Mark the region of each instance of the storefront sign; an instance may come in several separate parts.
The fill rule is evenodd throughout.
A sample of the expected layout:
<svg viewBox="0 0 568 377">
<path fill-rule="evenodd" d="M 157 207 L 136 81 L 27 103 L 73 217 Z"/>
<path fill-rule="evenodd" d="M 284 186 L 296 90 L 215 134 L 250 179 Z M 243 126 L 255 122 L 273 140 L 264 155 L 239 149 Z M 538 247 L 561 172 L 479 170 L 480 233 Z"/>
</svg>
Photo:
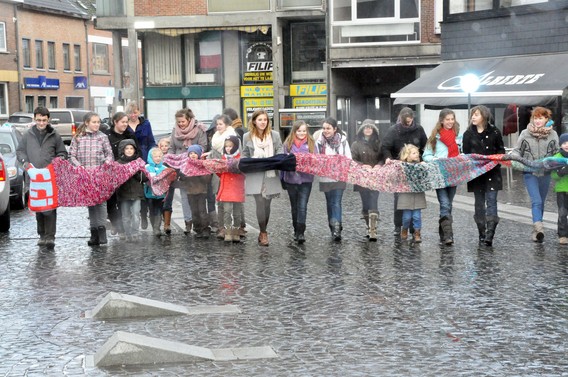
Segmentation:
<svg viewBox="0 0 568 377">
<path fill-rule="evenodd" d="M 59 79 L 50 79 L 45 76 L 39 76 L 36 78 L 24 78 L 24 89 L 59 89 L 60 86 Z"/>
<path fill-rule="evenodd" d="M 258 97 L 273 97 L 274 93 L 273 90 L 273 86 L 269 85 L 258 86 L 249 86 L 241 86 L 241 98 Z"/>
<path fill-rule="evenodd" d="M 257 42 L 252 44 L 247 48 L 245 58 L 246 70 L 243 74 L 243 83 L 257 83 L 272 82 L 272 74 L 273 68 L 271 43 L 267 42 Z"/>
<path fill-rule="evenodd" d="M 311 108 L 326 108 L 327 106 L 327 98 L 325 97 L 298 97 L 292 99 L 292 104 L 294 108 L 302 107 L 302 108 L 306 107 Z"/>
<path fill-rule="evenodd" d="M 273 103 L 273 98 L 253 98 L 255 99 L 249 98 L 251 99 L 243 99 L 243 114 L 246 114 L 246 121 L 250 120 L 252 115 L 254 111 L 259 110 L 266 110 L 272 122 L 274 111 L 273 107 L 274 101 Z"/>
<path fill-rule="evenodd" d="M 294 97 L 299 96 L 327 96 L 327 84 L 302 84 L 300 85 L 290 85 L 290 96 Z"/>
<path fill-rule="evenodd" d="M 77 89 L 87 89 L 88 85 L 87 77 L 85 76 L 75 76 L 74 79 L 74 88 Z"/>
</svg>

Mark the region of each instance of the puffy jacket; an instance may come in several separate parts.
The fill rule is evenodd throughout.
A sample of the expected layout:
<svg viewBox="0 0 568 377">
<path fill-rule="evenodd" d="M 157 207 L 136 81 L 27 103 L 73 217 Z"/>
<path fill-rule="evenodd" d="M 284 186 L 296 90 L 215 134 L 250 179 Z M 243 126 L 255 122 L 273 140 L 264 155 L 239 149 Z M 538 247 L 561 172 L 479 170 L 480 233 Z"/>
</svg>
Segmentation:
<svg viewBox="0 0 568 377">
<path fill-rule="evenodd" d="M 478 133 L 475 125 L 471 125 L 465 132 L 463 136 L 463 144 L 462 149 L 464 154 L 479 154 L 483 155 L 502 154 L 506 153 L 501 133 L 495 126 L 489 125 L 482 133 Z M 501 166 L 499 163 L 495 168 L 468 182 L 467 184 L 468 192 L 472 192 L 502 190 L 502 181 Z"/>
<path fill-rule="evenodd" d="M 37 168 L 45 168 L 56 157 L 67 158 L 68 153 L 61 137 L 57 131 L 52 126 L 48 124 L 46 128 L 46 133 L 45 137 L 41 138 L 36 126 L 34 126 L 27 131 L 24 135 L 16 150 L 17 159 L 23 164 L 30 163 Z"/>
<path fill-rule="evenodd" d="M 419 148 L 420 155 L 422 155 L 427 142 L 427 137 L 423 128 L 423 127 L 414 122 L 408 127 L 402 125 L 401 123 L 397 123 L 389 128 L 381 143 L 381 154 L 385 161 L 388 158 L 398 160 L 400 152 L 405 144 L 412 144 Z"/>
<path fill-rule="evenodd" d="M 134 133 L 128 128 L 121 134 L 115 132 L 113 127 L 104 132 L 108 137 L 113 153 L 114 159 L 117 160 L 119 159 L 119 143 L 123 140 L 130 139 L 134 140 L 136 144 L 137 150 L 141 150 L 140 149 L 138 142 Z"/>
<path fill-rule="evenodd" d="M 139 154 L 141 158 L 145 161 L 147 160 L 147 156 L 150 149 L 156 146 L 155 140 L 149 120 L 139 117 L 139 124 L 134 132 L 130 127 L 127 130 L 134 134 L 140 149 L 139 150 Z"/>
<path fill-rule="evenodd" d="M 245 203 L 245 175 L 226 172 L 220 174 L 220 182 L 219 187 L 216 198 L 217 202 L 230 202 Z M 240 158 L 240 154 L 238 154 L 233 158 Z M 226 159 L 226 157 L 224 156 L 221 158 Z"/>
<path fill-rule="evenodd" d="M 310 174 L 293 171 L 280 171 L 281 178 L 285 183 L 290 184 L 300 184 L 309 182 L 313 182 L 314 176 Z M 310 153 L 307 142 L 303 144 L 298 148 L 293 142 L 290 150 L 289 152 L 286 143 L 283 146 L 284 153 L 301 154 L 299 153 Z"/>
<path fill-rule="evenodd" d="M 156 148 L 151 148 L 148 154 L 148 162 L 145 166 L 146 171 L 149 173 L 152 178 L 160 174 L 165 168 L 162 162 L 158 164 L 155 163 L 152 157 L 152 151 Z M 165 198 L 165 194 L 160 196 L 155 195 L 152 191 L 148 183 L 144 183 L 144 193 L 146 198 L 155 199 L 161 199 Z"/>
<path fill-rule="evenodd" d="M 145 197 L 143 183 L 147 181 L 146 175 L 140 171 L 138 171 L 118 188 L 116 192 L 118 200 L 129 200 L 144 199 Z M 127 139 L 119 142 L 119 153 L 120 157 L 118 161 L 120 163 L 125 164 L 139 158 L 138 150 L 136 149 L 134 156 L 130 157 L 124 156 L 124 150 L 127 145 L 131 145 L 136 148 L 135 140 Z"/>
</svg>

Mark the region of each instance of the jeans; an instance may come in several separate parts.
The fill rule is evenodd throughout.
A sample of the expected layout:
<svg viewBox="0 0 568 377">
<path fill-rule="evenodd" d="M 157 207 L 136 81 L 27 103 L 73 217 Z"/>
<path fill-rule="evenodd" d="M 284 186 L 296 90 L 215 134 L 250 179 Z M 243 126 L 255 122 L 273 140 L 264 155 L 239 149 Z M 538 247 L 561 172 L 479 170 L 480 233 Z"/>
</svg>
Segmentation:
<svg viewBox="0 0 568 377">
<path fill-rule="evenodd" d="M 416 230 L 422 229 L 421 228 L 421 209 L 416 209 L 414 210 L 402 210 L 402 227 L 405 229 L 410 229 L 412 224 L 412 227 Z"/>
<path fill-rule="evenodd" d="M 338 189 L 325 192 L 328 219 L 329 225 L 336 221 L 340 223 L 342 222 L 342 198 L 344 189 Z"/>
<path fill-rule="evenodd" d="M 147 198 L 146 200 L 148 204 L 149 211 L 149 215 L 150 217 L 154 217 L 161 216 L 162 212 L 163 204 L 164 199 L 151 198 Z"/>
<path fill-rule="evenodd" d="M 447 216 L 451 216 L 452 212 L 452 205 L 454 197 L 457 189 L 454 185 L 453 187 L 447 187 L 439 189 L 436 189 L 436 194 L 439 202 L 440 208 L 440 218 Z"/>
<path fill-rule="evenodd" d="M 125 234 L 128 236 L 136 235 L 138 233 L 140 225 L 140 209 L 141 203 L 140 199 L 136 199 L 132 200 L 123 200 L 119 201 L 120 206 L 122 215 L 122 220 Z"/>
<path fill-rule="evenodd" d="M 568 237 L 568 192 L 557 192 L 558 217 L 558 237 Z"/>
<path fill-rule="evenodd" d="M 191 208 L 189 204 L 187 190 L 182 188 L 179 188 L 181 202 L 184 219 L 184 221 L 191 221 L 192 219 L 192 213 Z"/>
<path fill-rule="evenodd" d="M 170 186 L 163 203 L 163 211 L 172 211 L 174 195 L 175 193 L 175 188 L 172 186 Z"/>
<path fill-rule="evenodd" d="M 526 188 L 531 200 L 532 218 L 533 223 L 538 222 L 542 222 L 543 218 L 544 206 L 548 192 L 551 180 L 551 176 L 549 174 L 542 176 L 536 176 L 526 172 L 523 176 Z"/>
<path fill-rule="evenodd" d="M 100 226 L 106 226 L 107 211 L 106 206 L 106 202 L 100 204 L 93 206 L 88 207 L 88 211 L 90 226 L 92 228 L 96 228 Z"/>
<path fill-rule="evenodd" d="M 475 217 L 479 219 L 484 219 L 488 216 L 498 216 L 497 209 L 497 195 L 498 191 L 494 190 L 488 191 L 474 191 L 474 205 Z"/>
<path fill-rule="evenodd" d="M 378 211 L 378 205 L 379 191 L 376 191 L 364 188 L 361 188 L 359 192 L 361 198 L 362 204 L 362 212 L 367 214 L 371 211 Z"/>
<path fill-rule="evenodd" d="M 312 187 L 312 182 L 307 182 L 300 184 L 287 184 L 286 187 L 290 199 L 292 219 L 294 224 L 306 224 L 307 212 L 307 206 L 311 191 Z"/>
</svg>

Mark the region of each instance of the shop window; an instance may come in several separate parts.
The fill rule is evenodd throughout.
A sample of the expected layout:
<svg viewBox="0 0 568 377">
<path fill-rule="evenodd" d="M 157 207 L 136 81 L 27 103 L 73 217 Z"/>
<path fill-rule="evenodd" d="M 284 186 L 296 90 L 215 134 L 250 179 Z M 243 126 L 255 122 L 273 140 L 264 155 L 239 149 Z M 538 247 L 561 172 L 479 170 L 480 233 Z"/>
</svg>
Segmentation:
<svg viewBox="0 0 568 377">
<path fill-rule="evenodd" d="M 290 55 L 292 59 L 292 82 L 309 81 L 325 81 L 326 77 L 325 64 L 326 59 L 325 32 L 325 25 L 323 21 L 321 22 L 299 23 L 295 23 L 291 25 L 291 48 Z"/>
<path fill-rule="evenodd" d="M 31 68 L 31 60 L 30 43 L 30 39 L 28 39 L 24 38 L 23 40 L 22 38 L 22 63 L 25 69 L 26 68 Z"/>
<path fill-rule="evenodd" d="M 236 12 L 259 11 L 266 11 L 270 10 L 270 0 L 259 0 L 237 1 L 215 0 L 208 0 L 208 13 L 217 12 Z"/>
<path fill-rule="evenodd" d="M 74 45 L 74 55 L 75 71 L 79 72 L 80 70 L 81 72 L 81 46 L 79 45 Z"/>
<path fill-rule="evenodd" d="M 63 59 L 64 65 L 63 69 L 66 71 L 70 71 L 71 69 L 71 64 L 70 49 L 70 45 L 66 43 L 63 43 L 62 48 L 63 46 Z"/>
<path fill-rule="evenodd" d="M 97 43 L 93 43 L 93 74 L 109 74 L 109 52 L 107 44 Z"/>
<path fill-rule="evenodd" d="M 0 22 L 0 51 L 3 52 L 7 52 L 6 30 L 6 27 L 4 22 Z"/>
<path fill-rule="evenodd" d="M 0 116 L 3 117 L 8 117 L 8 107 L 9 109 L 8 102 L 8 87 L 7 83 L 0 83 Z"/>
<path fill-rule="evenodd" d="M 420 41 L 420 0 L 377 0 L 373 1 L 363 0 L 332 0 L 331 4 L 332 14 L 332 44 L 374 44 L 403 43 L 407 42 L 416 43 Z"/>
<path fill-rule="evenodd" d="M 39 40 L 35 40 L 35 52 L 36 64 L 36 68 L 41 69 L 45 68 L 44 67 L 44 63 L 43 46 L 43 41 Z"/>
<path fill-rule="evenodd" d="M 48 69 L 53 70 L 57 69 L 56 68 L 56 55 L 55 46 L 55 42 L 49 42 L 47 43 L 48 63 Z"/>
<path fill-rule="evenodd" d="M 146 52 L 145 56 L 146 62 L 146 76 L 148 85 L 182 85 L 182 67 L 181 38 L 167 36 L 156 33 L 147 33 L 144 40 Z"/>
<path fill-rule="evenodd" d="M 211 31 L 194 34 L 189 34 L 185 35 L 185 56 L 186 78 L 186 83 L 219 83 L 222 77 L 221 73 L 222 63 L 222 54 L 220 32 L 216 31 Z"/>
</svg>

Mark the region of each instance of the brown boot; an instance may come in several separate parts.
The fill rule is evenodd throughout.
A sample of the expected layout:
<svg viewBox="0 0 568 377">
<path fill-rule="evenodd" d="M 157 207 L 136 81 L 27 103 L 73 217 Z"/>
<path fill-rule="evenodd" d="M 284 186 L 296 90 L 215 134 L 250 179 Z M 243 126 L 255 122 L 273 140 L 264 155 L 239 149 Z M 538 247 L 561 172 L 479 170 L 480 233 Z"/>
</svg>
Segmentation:
<svg viewBox="0 0 568 377">
<path fill-rule="evenodd" d="M 401 236 L 401 240 L 407 240 L 408 236 L 408 229 L 406 228 L 402 228 L 400 235 Z"/>
<path fill-rule="evenodd" d="M 232 242 L 233 240 L 233 231 L 231 227 L 227 227 L 225 230 L 224 235 L 224 242 Z"/>
<path fill-rule="evenodd" d="M 231 231 L 232 235 L 232 242 L 236 243 L 240 243 L 241 241 L 241 239 L 239 233 L 239 228 L 237 227 L 232 227 Z"/>
<path fill-rule="evenodd" d="M 172 212 L 170 211 L 165 211 L 163 212 L 164 226 L 164 231 L 167 235 L 171 234 L 171 220 Z"/>
<path fill-rule="evenodd" d="M 269 245 L 268 236 L 267 232 L 260 232 L 258 239 L 258 242 L 259 246 L 267 246 Z"/>
<path fill-rule="evenodd" d="M 420 243 L 422 242 L 421 237 L 421 233 L 420 229 L 415 229 L 414 232 L 414 242 L 416 243 Z"/>
</svg>

